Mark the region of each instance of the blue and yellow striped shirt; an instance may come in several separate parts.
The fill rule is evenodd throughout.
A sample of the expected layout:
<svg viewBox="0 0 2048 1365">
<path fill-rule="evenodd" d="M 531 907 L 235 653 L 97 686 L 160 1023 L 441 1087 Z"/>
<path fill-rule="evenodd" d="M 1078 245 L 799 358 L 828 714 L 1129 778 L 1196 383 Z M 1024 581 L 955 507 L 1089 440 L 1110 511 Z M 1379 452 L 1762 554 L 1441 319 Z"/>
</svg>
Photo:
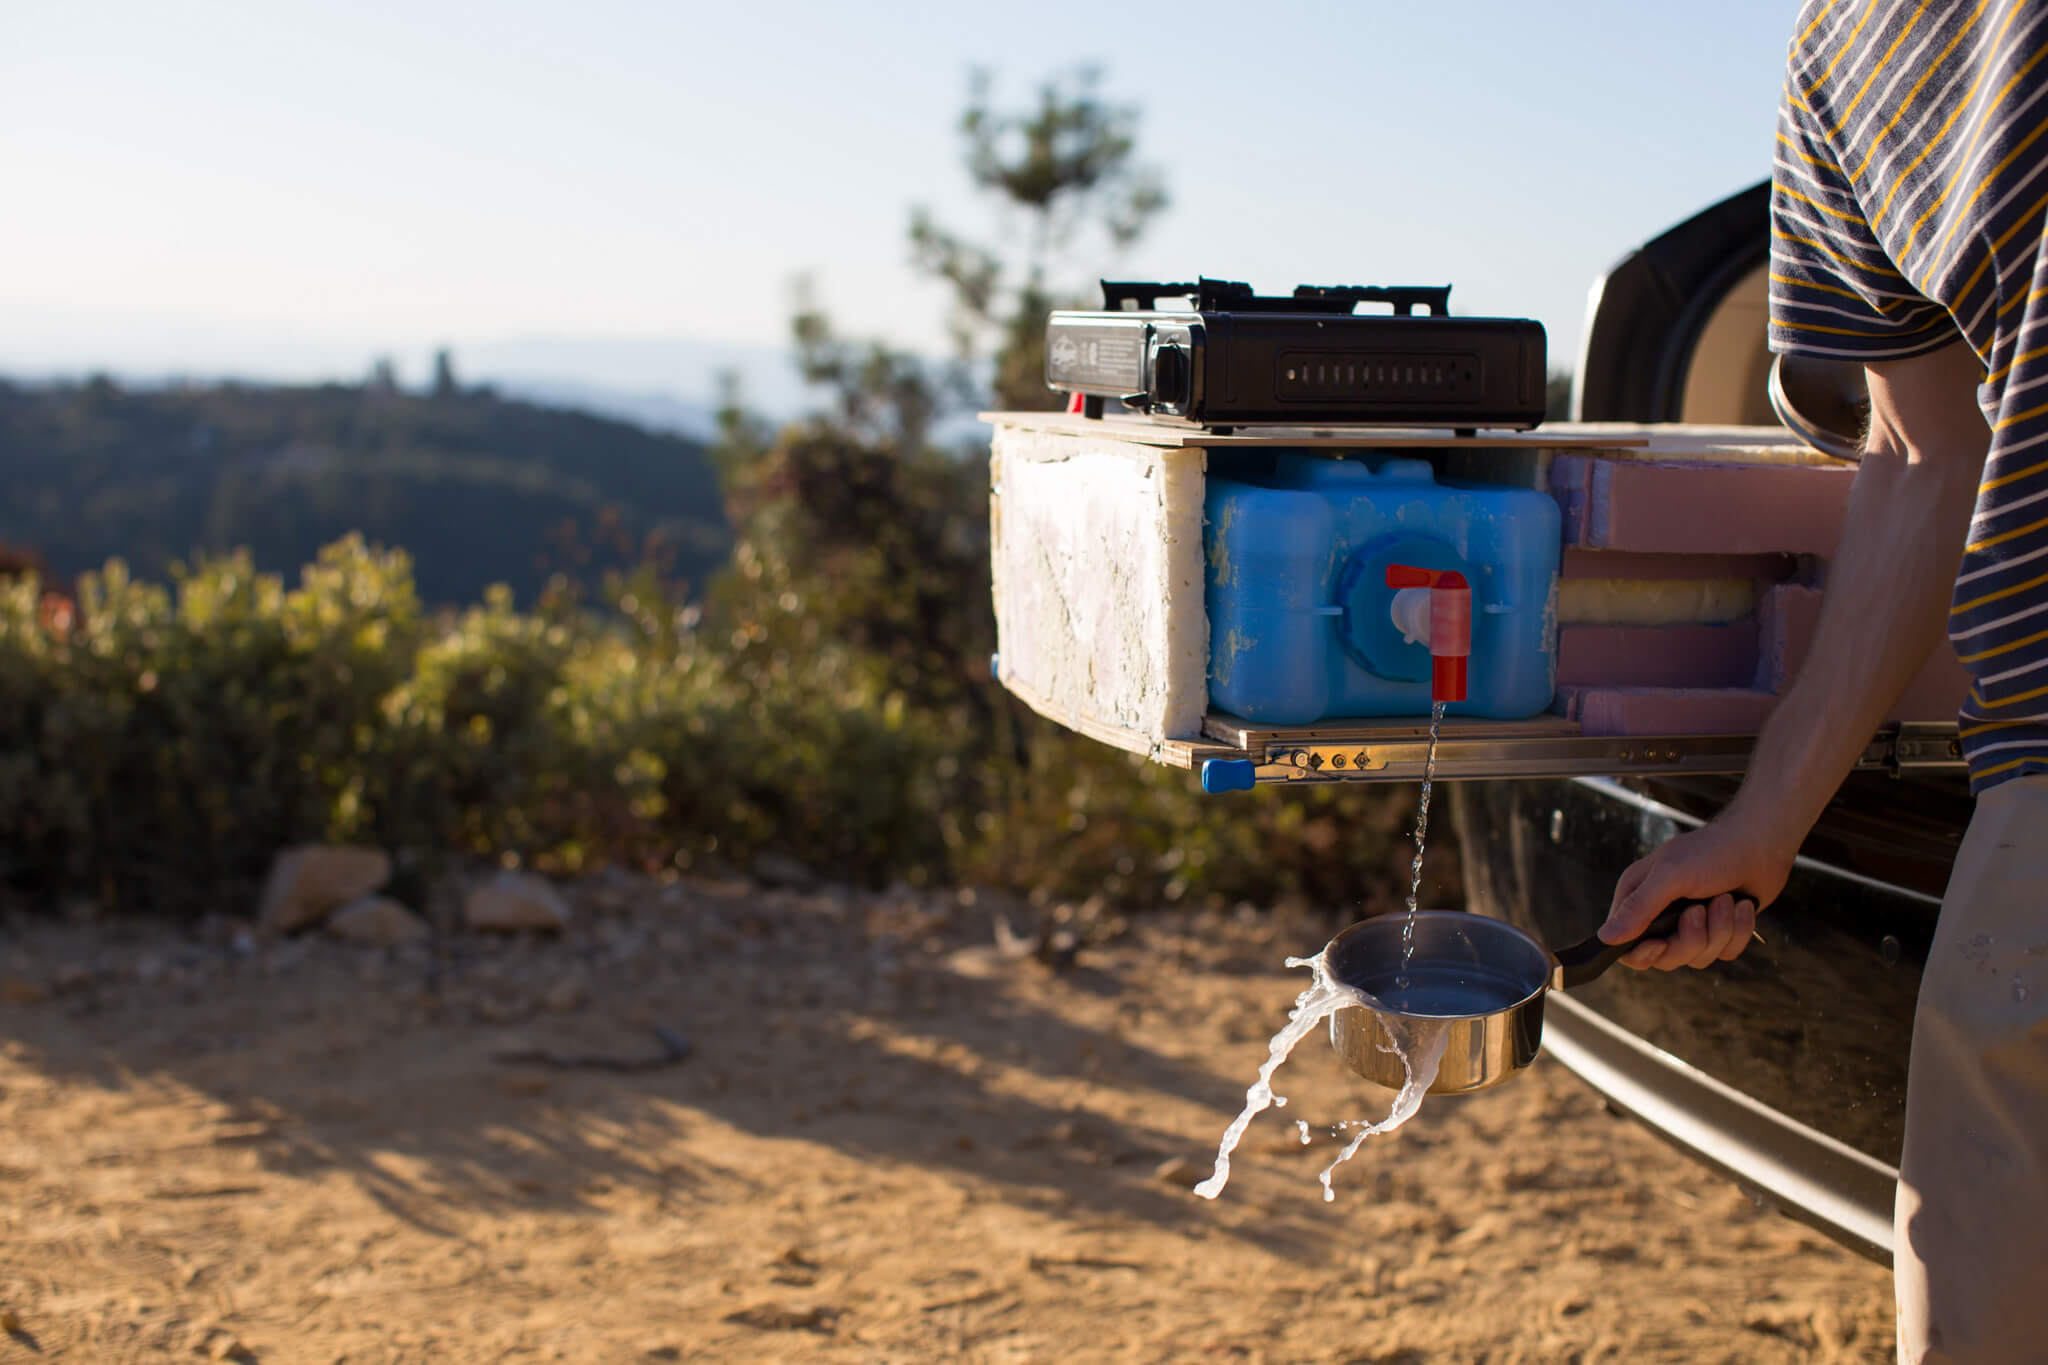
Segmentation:
<svg viewBox="0 0 2048 1365">
<path fill-rule="evenodd" d="M 1991 428 L 1990 452 L 1952 604 L 1950 638 L 1975 681 L 1960 721 L 1974 789 L 2048 769 L 2048 235 L 2048 3 L 2002 0 L 1947 4 L 1916 0 L 1807 0 L 1794 31 L 1778 125 L 1772 203 L 1770 343 L 1773 350 L 1864 362 L 1908 357 L 1947 346 L 1960 332 L 1986 367 L 1978 398 Z"/>
</svg>

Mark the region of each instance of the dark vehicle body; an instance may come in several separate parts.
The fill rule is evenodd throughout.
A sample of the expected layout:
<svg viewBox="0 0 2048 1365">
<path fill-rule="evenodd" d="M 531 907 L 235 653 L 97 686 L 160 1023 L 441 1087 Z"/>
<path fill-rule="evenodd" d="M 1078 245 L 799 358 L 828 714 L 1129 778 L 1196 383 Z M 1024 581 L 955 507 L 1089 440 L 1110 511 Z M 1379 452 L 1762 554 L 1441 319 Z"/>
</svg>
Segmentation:
<svg viewBox="0 0 2048 1365">
<path fill-rule="evenodd" d="M 1887 1262 L 1913 1010 L 1945 883 L 1972 806 L 1961 776 L 1859 774 L 1844 784 L 1806 844 L 1786 892 L 1760 921 L 1761 936 L 1739 959 L 1696 972 L 1616 972 L 1553 1002 L 1544 1045 L 1621 1109 L 1766 1199 L 1872 1258 Z M 1575 384 L 1574 416 L 1582 420 L 1771 423 L 1763 335 L 1768 187 L 1759 185 L 1718 204 L 1626 257 L 1597 287 Z M 1603 920 L 1617 876 L 1632 860 L 1717 812 L 1736 791 L 1734 778 L 1459 783 L 1452 790 L 1472 908 L 1515 922 L 1551 944 L 1578 940 Z"/>
</svg>

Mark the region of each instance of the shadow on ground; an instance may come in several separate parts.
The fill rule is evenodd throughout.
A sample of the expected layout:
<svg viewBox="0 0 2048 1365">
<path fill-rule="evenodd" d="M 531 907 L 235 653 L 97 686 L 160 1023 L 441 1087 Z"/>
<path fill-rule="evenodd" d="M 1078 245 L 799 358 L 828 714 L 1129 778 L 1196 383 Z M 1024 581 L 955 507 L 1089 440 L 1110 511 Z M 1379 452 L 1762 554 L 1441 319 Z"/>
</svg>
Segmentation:
<svg viewBox="0 0 2048 1365">
<path fill-rule="evenodd" d="M 874 896 L 828 889 L 802 895 L 723 883 L 638 884 L 615 880 L 578 889 L 583 918 L 563 940 L 511 940 L 452 933 L 430 950 L 376 951 L 310 938 L 245 950 L 135 925 L 112 929 L 15 919 L 0 944 L 0 1049 L 28 1070 L 183 1115 L 156 1128 L 164 1142 L 238 1158 L 250 1176 L 161 1191 L 164 1200 L 262 1198 L 283 1177 L 342 1172 L 393 1214 L 426 1231 L 459 1237 L 462 1214 L 512 1208 L 597 1209 L 624 1184 L 684 1216 L 697 1200 L 763 1197 L 762 1180 L 717 1161 L 717 1126 L 799 1142 L 857 1155 L 879 1176 L 900 1163 L 999 1186 L 1008 1201 L 1063 1216 L 1115 1213 L 1167 1226 L 1213 1221 L 1159 1165 L 1178 1156 L 1205 1174 L 1208 1158 L 1171 1125 L 1194 1108 L 1227 1118 L 1249 1077 L 1224 1074 L 1195 1050 L 1192 1016 L 1173 1002 L 1173 971 L 1269 972 L 1269 966 L 1206 954 L 1195 931 L 1092 954 L 1062 974 L 993 949 L 992 909 L 949 894 Z M 1274 972 L 1272 1013 L 1227 1022 L 1240 1040 L 1270 1033 L 1297 983 Z M 1303 1229 L 1285 1216 L 1232 1231 L 1287 1255 Z M 1106 1086 L 1167 1120 L 1110 1119 L 1085 1105 Z M 116 1165 L 137 1155 L 109 1146 L 89 1159 Z M 1301 944 L 1275 944 L 1271 964 Z"/>
</svg>

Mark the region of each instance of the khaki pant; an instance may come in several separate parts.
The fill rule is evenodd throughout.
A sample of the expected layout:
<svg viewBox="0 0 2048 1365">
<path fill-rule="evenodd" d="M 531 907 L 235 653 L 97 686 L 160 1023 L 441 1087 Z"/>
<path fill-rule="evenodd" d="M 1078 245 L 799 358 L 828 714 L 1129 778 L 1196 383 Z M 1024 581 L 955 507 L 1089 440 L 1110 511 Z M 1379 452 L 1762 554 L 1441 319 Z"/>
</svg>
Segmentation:
<svg viewBox="0 0 2048 1365">
<path fill-rule="evenodd" d="M 1910 1060 L 1907 1119 L 1895 1218 L 1895 1264 L 1899 1359 L 1912 1365 L 1982 1365 L 2048 1361 L 2048 776 L 2007 781 L 1980 796 L 1951 877 L 1919 995 Z"/>
</svg>

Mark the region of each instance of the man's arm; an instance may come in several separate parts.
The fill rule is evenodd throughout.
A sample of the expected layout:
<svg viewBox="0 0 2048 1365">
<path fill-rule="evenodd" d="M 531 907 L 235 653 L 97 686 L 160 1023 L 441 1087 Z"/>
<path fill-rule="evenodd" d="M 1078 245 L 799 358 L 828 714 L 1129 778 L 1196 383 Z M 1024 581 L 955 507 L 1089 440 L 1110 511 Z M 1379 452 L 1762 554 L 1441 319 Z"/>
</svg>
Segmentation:
<svg viewBox="0 0 2048 1365">
<path fill-rule="evenodd" d="M 1622 873 L 1601 938 L 1627 942 L 1673 900 L 1698 899 L 1670 940 L 1646 941 L 1622 960 L 1628 965 L 1669 970 L 1737 957 L 1751 937 L 1757 911 L 1782 892 L 1800 844 L 1901 693 L 1946 634 L 1951 595 L 1988 448 L 1988 432 L 1975 397 L 1982 366 L 1961 341 L 1928 355 L 1866 366 L 1873 421 L 1851 494 L 1843 535 L 1831 564 L 1813 644 L 1803 667 L 1762 730 L 1742 787 L 1725 811 L 1707 826 L 1666 843 Z"/>
</svg>

